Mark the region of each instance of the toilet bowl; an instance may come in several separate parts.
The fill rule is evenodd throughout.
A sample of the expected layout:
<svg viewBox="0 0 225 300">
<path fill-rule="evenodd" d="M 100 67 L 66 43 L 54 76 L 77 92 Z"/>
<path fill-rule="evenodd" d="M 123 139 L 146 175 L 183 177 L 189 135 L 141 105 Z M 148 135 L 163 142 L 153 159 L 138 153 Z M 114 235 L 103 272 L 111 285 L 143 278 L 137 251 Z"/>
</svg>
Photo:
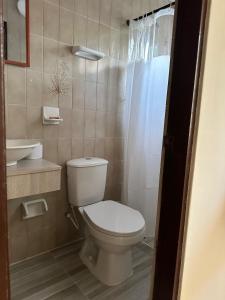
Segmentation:
<svg viewBox="0 0 225 300">
<path fill-rule="evenodd" d="M 133 274 L 131 251 L 132 247 L 143 239 L 145 228 L 145 222 L 141 214 L 135 210 L 111 200 L 109 200 L 87 206 L 79 209 L 87 226 L 86 231 L 86 237 L 85 242 L 81 251 L 80 256 L 83 262 L 89 269 L 100 281 L 109 286 L 113 286 L 121 283 Z"/>
<path fill-rule="evenodd" d="M 143 239 L 145 228 L 145 222 L 143 216 L 136 210 L 112 200 L 103 201 L 106 183 L 107 167 L 109 161 L 98 158 L 89 157 L 67 161 L 67 176 L 69 201 L 72 206 L 78 207 L 82 215 L 86 225 L 85 234 L 85 241 L 80 253 L 81 260 L 96 277 L 103 283 L 109 286 L 113 286 L 119 284 L 127 279 L 133 273 L 132 266 L 131 247 Z"/>
</svg>

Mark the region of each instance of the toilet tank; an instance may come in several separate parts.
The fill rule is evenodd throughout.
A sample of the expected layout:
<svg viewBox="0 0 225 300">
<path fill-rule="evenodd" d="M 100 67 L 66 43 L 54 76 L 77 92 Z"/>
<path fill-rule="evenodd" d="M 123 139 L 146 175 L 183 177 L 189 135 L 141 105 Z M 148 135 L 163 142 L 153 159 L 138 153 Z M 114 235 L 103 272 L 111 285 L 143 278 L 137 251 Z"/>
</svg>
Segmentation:
<svg viewBox="0 0 225 300">
<path fill-rule="evenodd" d="M 77 206 L 79 207 L 89 205 L 103 200 L 105 191 L 108 161 L 100 158 L 90 157 L 85 158 L 75 159 L 67 162 L 67 173 L 68 193 L 69 201 L 73 206 Z"/>
</svg>

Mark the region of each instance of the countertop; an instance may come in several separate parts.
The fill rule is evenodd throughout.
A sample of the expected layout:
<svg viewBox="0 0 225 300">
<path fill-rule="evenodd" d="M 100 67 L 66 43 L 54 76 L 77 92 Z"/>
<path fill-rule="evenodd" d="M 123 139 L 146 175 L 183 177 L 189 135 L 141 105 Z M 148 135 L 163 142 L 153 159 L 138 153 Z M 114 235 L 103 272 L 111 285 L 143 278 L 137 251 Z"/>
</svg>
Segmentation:
<svg viewBox="0 0 225 300">
<path fill-rule="evenodd" d="M 61 170 L 62 167 L 56 164 L 43 159 L 37 159 L 33 160 L 23 159 L 25 160 L 20 160 L 17 164 L 17 165 L 7 167 L 7 177 L 9 176 L 13 176 L 29 174 L 36 173 L 46 172 L 53 171 Z"/>
</svg>

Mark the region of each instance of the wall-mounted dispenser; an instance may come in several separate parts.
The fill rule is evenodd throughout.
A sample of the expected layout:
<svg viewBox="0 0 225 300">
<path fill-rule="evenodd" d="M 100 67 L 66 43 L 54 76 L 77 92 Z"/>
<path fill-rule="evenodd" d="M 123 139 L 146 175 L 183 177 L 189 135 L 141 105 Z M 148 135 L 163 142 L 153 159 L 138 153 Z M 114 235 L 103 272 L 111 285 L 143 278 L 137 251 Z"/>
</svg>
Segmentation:
<svg viewBox="0 0 225 300">
<path fill-rule="evenodd" d="M 22 202 L 22 210 L 23 210 L 22 214 L 23 220 L 28 219 L 43 215 L 48 211 L 48 207 L 47 203 L 45 199 L 36 199 L 38 200 L 33 200 L 25 202 Z"/>
<path fill-rule="evenodd" d="M 42 114 L 43 112 L 43 124 L 46 125 L 57 125 L 61 123 L 59 122 L 63 122 L 63 120 L 60 116 L 59 109 L 58 107 L 52 107 L 44 106 L 43 109 Z"/>
<path fill-rule="evenodd" d="M 81 46 L 73 46 L 72 49 L 72 54 L 79 57 L 89 60 L 96 61 L 104 58 L 105 56 L 105 54 L 101 52 L 88 48 Z"/>
</svg>

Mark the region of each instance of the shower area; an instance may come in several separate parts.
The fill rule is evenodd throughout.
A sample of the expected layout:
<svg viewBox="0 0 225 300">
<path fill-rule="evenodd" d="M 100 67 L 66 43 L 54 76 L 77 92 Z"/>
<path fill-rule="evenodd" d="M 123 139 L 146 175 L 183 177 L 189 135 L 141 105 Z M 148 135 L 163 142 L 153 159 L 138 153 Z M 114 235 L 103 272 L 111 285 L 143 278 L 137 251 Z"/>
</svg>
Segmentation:
<svg viewBox="0 0 225 300">
<path fill-rule="evenodd" d="M 146 225 L 145 242 L 150 246 L 154 248 L 159 188 L 159 181 L 163 136 L 166 105 L 168 84 L 170 61 L 174 13 L 174 9 L 172 5 L 168 5 L 164 8 L 156 11 L 150 15 L 143 15 L 138 19 L 129 21 L 127 30 L 128 40 L 127 62 L 124 81 L 125 82 L 124 99 L 124 161 L 122 195 L 122 201 L 126 204 L 136 209 L 141 212 L 145 219 Z"/>
</svg>

